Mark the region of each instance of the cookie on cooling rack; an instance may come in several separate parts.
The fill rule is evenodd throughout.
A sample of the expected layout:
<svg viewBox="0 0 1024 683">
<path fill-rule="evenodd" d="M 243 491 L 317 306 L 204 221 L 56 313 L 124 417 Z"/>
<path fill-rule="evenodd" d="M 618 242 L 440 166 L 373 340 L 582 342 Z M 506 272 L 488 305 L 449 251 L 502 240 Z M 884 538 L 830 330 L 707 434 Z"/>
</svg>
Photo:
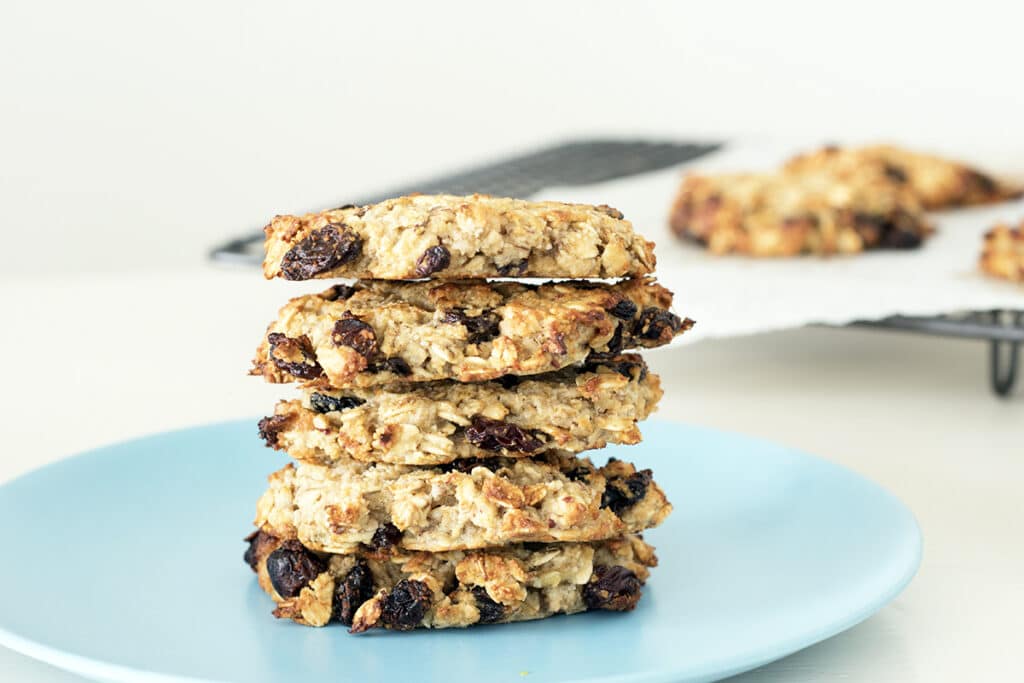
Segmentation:
<svg viewBox="0 0 1024 683">
<path fill-rule="evenodd" d="M 1008 224 L 999 224 L 985 234 L 983 248 L 980 260 L 980 267 L 986 273 L 992 276 L 1018 282 L 1024 282 L 1024 220 L 1015 227 Z"/>
<path fill-rule="evenodd" d="M 786 173 L 705 175 L 693 173 L 684 178 L 670 215 L 671 229 L 682 238 L 697 242 L 715 254 L 738 253 L 761 257 L 781 257 L 805 254 L 850 254 L 872 249 L 908 249 L 918 247 L 933 230 L 916 198 L 904 188 L 874 178 L 846 177 L 824 173 Z"/>
<path fill-rule="evenodd" d="M 991 203 L 1021 196 L 1022 190 L 1020 185 L 1001 180 L 961 162 L 889 145 L 875 145 L 859 147 L 827 146 L 815 151 L 797 156 L 788 161 L 785 166 L 786 172 L 807 173 L 825 172 L 847 177 L 854 177 L 874 174 L 894 184 L 908 188 L 926 209 L 940 209 L 958 206 Z"/>
</svg>

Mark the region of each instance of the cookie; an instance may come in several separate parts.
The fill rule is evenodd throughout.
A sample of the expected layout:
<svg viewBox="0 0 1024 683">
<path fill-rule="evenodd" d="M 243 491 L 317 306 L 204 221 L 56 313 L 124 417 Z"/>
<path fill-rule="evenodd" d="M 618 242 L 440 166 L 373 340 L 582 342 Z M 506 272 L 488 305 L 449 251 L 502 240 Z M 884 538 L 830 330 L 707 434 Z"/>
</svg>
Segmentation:
<svg viewBox="0 0 1024 683">
<path fill-rule="evenodd" d="M 462 382 L 489 381 L 508 374 L 527 375 L 557 370 L 585 360 L 591 353 L 617 353 L 623 349 L 662 346 L 694 324 L 671 313 L 672 294 L 651 279 L 635 279 L 612 284 L 571 282 L 531 285 L 509 282 L 359 282 L 353 287 L 338 285 L 321 294 L 298 297 L 282 308 L 257 351 L 251 372 L 271 382 L 305 381 L 308 385 L 340 388 L 365 387 L 402 382 L 420 382 L 452 379 Z"/>
<path fill-rule="evenodd" d="M 698 242 L 714 254 L 739 253 L 762 257 L 793 256 L 806 253 L 817 254 L 854 253 L 877 248 L 905 249 L 918 247 L 933 231 L 915 197 L 905 189 L 877 179 L 851 179 L 825 174 L 776 174 L 688 175 L 684 179 L 671 212 L 670 226 L 679 237 Z"/>
<path fill-rule="evenodd" d="M 1007 224 L 999 224 L 985 234 L 983 249 L 980 259 L 980 266 L 983 271 L 993 276 L 1013 281 L 1024 282 L 1024 220 L 1015 228 Z"/>
<path fill-rule="evenodd" d="M 939 209 L 958 206 L 997 202 L 1021 196 L 1021 186 L 998 180 L 963 163 L 932 155 L 924 154 L 889 145 L 876 145 L 861 147 L 847 147 L 827 146 L 813 152 L 794 157 L 785 164 L 785 171 L 799 173 L 831 173 L 845 177 L 874 176 L 892 184 L 907 188 L 926 209 Z"/>
<path fill-rule="evenodd" d="M 260 433 L 268 446 L 282 450 L 298 460 L 323 464 L 346 459 L 412 465 L 437 465 L 463 458 L 483 458 L 497 456 L 526 457 L 553 450 L 575 453 L 603 447 L 609 443 L 634 444 L 642 439 L 636 422 L 650 416 L 662 394 L 658 377 L 649 373 L 640 355 L 625 354 L 593 361 L 584 366 L 525 378 L 509 376 L 498 381 L 474 383 L 432 382 L 393 388 L 305 391 L 302 399 L 279 402 L 273 415 L 260 421 Z"/>
<path fill-rule="evenodd" d="M 361 207 L 352 206 L 303 216 L 277 216 L 266 228 L 264 274 L 268 279 L 278 277 L 293 280 L 320 278 L 348 278 L 402 280 L 426 278 L 450 279 L 517 277 L 567 278 L 611 278 L 647 275 L 654 271 L 653 244 L 641 238 L 618 210 L 609 207 L 532 201 L 484 196 L 412 195 Z"/>
<path fill-rule="evenodd" d="M 641 588 L 657 560 L 652 547 L 635 534 L 593 543 L 519 544 L 482 550 L 433 553 L 399 550 L 381 551 L 362 547 L 349 554 L 325 554 L 310 551 L 292 537 L 280 537 L 261 529 L 249 536 L 245 560 L 257 575 L 259 584 L 277 604 L 275 616 L 311 626 L 342 624 L 355 633 L 377 628 L 405 631 L 417 628 L 448 628 L 529 620 L 593 610 L 632 611 L 641 596 Z"/>
<path fill-rule="evenodd" d="M 549 454 L 536 458 L 492 458 L 480 460 L 456 460 L 452 465 L 429 468 L 345 460 L 326 466 L 303 463 L 289 465 L 268 477 L 270 486 L 258 502 L 256 525 L 278 537 L 295 537 L 306 547 L 319 552 L 349 553 L 364 545 L 436 552 L 479 548 L 525 542 L 583 542 L 607 539 L 657 526 L 672 510 L 662 490 L 653 482 L 650 470 L 637 471 L 632 465 L 615 459 L 599 469 L 587 460 Z"/>
</svg>

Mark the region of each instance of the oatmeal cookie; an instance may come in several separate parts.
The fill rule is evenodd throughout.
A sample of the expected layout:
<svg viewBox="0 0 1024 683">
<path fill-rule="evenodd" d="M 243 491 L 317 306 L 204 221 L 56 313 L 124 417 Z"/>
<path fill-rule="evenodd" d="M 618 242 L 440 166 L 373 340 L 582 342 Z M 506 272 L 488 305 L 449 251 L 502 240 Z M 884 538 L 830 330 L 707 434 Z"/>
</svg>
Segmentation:
<svg viewBox="0 0 1024 683">
<path fill-rule="evenodd" d="M 678 236 L 698 242 L 715 254 L 739 253 L 768 257 L 813 254 L 853 253 L 876 248 L 915 248 L 933 231 L 917 200 L 904 188 L 880 181 L 864 182 L 826 174 L 779 174 L 689 175 L 684 178 L 670 216 L 670 225 Z"/>
<path fill-rule="evenodd" d="M 983 271 L 993 276 L 1019 282 L 1024 282 L 1024 220 L 1015 228 L 1007 224 L 999 224 L 985 234 L 983 250 L 980 259 L 980 266 Z"/>
<path fill-rule="evenodd" d="M 926 209 L 939 209 L 958 206 L 996 202 L 1021 196 L 1021 187 L 1001 181 L 965 164 L 933 155 L 924 154 L 889 145 L 875 145 L 862 147 L 847 147 L 827 146 L 813 152 L 796 156 L 786 163 L 785 170 L 796 174 L 825 172 L 846 177 L 863 177 L 872 175 L 885 181 L 909 189 Z"/>
<path fill-rule="evenodd" d="M 438 465 L 462 458 L 525 457 L 552 450 L 575 453 L 603 447 L 609 443 L 634 444 L 642 439 L 636 422 L 650 416 L 662 394 L 658 377 L 649 373 L 640 355 L 624 354 L 593 361 L 583 366 L 521 379 L 511 375 L 497 381 L 474 383 L 433 382 L 396 387 L 338 390 L 305 390 L 302 400 L 280 401 L 273 415 L 260 421 L 260 434 L 269 446 L 284 451 L 298 460 L 323 464 L 345 459 L 413 465 Z"/>
<path fill-rule="evenodd" d="M 592 543 L 518 544 L 484 550 L 431 553 L 397 549 L 383 550 L 361 547 L 348 554 L 327 554 L 310 551 L 293 537 L 280 537 L 261 529 L 249 536 L 245 560 L 257 575 L 259 584 L 277 604 L 274 615 L 314 627 L 338 622 L 356 633 L 377 627 L 403 631 L 418 628 L 447 628 L 521 621 L 592 610 L 630 611 L 636 606 L 650 569 L 658 563 L 653 548 L 635 534 Z"/>
<path fill-rule="evenodd" d="M 267 278 L 281 277 L 292 281 L 319 278 L 349 278 L 403 280 L 425 278 L 450 279 L 517 277 L 573 278 L 610 278 L 647 275 L 655 270 L 654 245 L 640 237 L 619 211 L 610 207 L 532 201 L 484 196 L 412 195 L 361 207 L 352 206 L 303 216 L 276 216 L 266 228 L 264 273 Z"/>
<path fill-rule="evenodd" d="M 451 379 L 466 382 L 493 380 L 507 374 L 526 375 L 557 370 L 585 360 L 591 353 L 618 353 L 621 349 L 662 346 L 694 324 L 671 313 L 672 294 L 650 279 L 623 280 L 615 284 L 567 282 L 532 285 L 509 282 L 412 282 L 363 281 L 352 287 L 339 284 L 320 294 L 297 297 L 283 307 L 257 351 L 251 373 L 274 383 L 302 380 L 311 385 L 344 388 Z"/>
<path fill-rule="evenodd" d="M 430 468 L 345 460 L 326 466 L 304 463 L 290 464 L 269 477 L 270 486 L 258 502 L 256 525 L 279 537 L 294 537 L 306 547 L 319 552 L 351 553 L 361 544 L 437 552 L 487 547 L 523 542 L 583 542 L 606 539 L 656 526 L 670 513 L 671 507 L 649 470 L 637 471 L 632 465 L 615 459 L 598 469 L 588 460 L 548 453 L 536 458 L 495 458 L 455 461 L 450 465 Z"/>
</svg>

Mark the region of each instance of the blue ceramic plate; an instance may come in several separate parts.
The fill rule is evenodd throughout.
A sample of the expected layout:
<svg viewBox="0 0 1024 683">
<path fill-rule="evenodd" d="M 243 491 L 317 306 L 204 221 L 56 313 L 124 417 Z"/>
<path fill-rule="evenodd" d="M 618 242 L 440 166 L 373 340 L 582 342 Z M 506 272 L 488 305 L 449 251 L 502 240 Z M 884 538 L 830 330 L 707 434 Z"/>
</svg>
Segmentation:
<svg viewBox="0 0 1024 683">
<path fill-rule="evenodd" d="M 0 624 L 1 645 L 91 678 L 118 681 L 466 681 L 701 681 L 719 678 L 767 663 L 847 629 L 881 608 L 909 582 L 919 563 L 922 541 L 913 516 L 896 498 L 872 483 L 840 467 L 784 447 L 731 434 L 660 422 L 647 423 L 643 445 L 606 451 L 651 468 L 677 508 L 666 524 L 644 536 L 657 546 L 660 560 L 636 612 L 591 613 L 527 623 L 433 632 L 347 634 L 343 627 L 312 629 L 273 619 L 269 601 L 240 557 L 266 474 L 284 464 L 284 457 L 259 445 L 252 420 L 189 429 L 111 446 L 48 466 L 0 487 L 0 532 L 5 549 L 0 569 L 4 598 Z"/>
</svg>

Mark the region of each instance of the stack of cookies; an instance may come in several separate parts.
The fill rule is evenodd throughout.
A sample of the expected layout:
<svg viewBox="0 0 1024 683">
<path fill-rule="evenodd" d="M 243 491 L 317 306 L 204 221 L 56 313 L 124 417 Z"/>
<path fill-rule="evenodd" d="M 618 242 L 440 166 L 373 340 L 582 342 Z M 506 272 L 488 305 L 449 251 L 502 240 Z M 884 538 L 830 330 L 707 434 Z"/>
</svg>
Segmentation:
<svg viewBox="0 0 1024 683">
<path fill-rule="evenodd" d="M 630 349 L 662 346 L 694 324 L 671 313 L 672 294 L 648 277 L 654 269 L 653 247 L 613 208 L 473 196 L 410 196 L 362 207 L 351 206 L 306 216 L 279 216 L 267 227 L 265 276 L 289 279 L 344 278 L 350 281 L 286 303 L 259 346 L 252 372 L 274 383 L 298 383 L 299 396 L 282 402 L 258 427 L 261 438 L 296 461 L 270 476 L 270 487 L 260 500 L 246 559 L 277 606 L 274 615 L 317 627 L 337 621 L 356 633 L 379 627 L 400 630 L 518 621 L 595 609 L 632 610 L 656 557 L 639 533 L 662 522 L 672 509 L 649 471 L 613 458 L 600 468 L 578 454 L 614 443 L 639 443 L 638 422 L 652 413 L 662 393 L 658 379 Z M 566 278 L 558 282 L 527 284 L 509 278 Z"/>
</svg>

